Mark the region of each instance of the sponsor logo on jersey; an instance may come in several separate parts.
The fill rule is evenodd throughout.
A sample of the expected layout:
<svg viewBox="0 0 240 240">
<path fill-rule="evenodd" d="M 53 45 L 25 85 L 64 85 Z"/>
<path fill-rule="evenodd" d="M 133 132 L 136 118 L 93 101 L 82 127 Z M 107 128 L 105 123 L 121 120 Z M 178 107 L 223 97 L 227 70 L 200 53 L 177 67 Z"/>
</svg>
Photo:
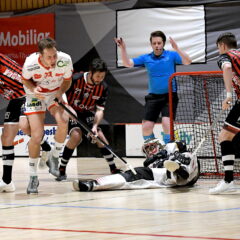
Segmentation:
<svg viewBox="0 0 240 240">
<path fill-rule="evenodd" d="M 56 73 L 55 76 L 58 77 L 63 76 L 65 74 L 63 73 Z"/>
<path fill-rule="evenodd" d="M 41 68 L 39 67 L 41 66 L 32 66 L 34 67 L 30 66 L 28 69 L 28 71 L 33 71 Z"/>
<path fill-rule="evenodd" d="M 43 76 L 40 74 L 34 74 L 34 78 L 37 79 L 39 79 Z"/>
<path fill-rule="evenodd" d="M 11 70 L 6 68 L 3 74 L 4 75 L 12 79 L 16 79 L 17 81 L 21 82 L 21 76 L 16 72 L 11 71 Z"/>
<path fill-rule="evenodd" d="M 44 75 L 45 78 L 52 77 L 52 72 L 45 72 L 45 77 Z"/>
<path fill-rule="evenodd" d="M 6 99 L 10 99 L 14 92 L 12 91 L 14 90 L 4 89 L 4 93 L 3 94 Z"/>
<path fill-rule="evenodd" d="M 58 60 L 60 61 L 57 62 L 57 66 L 60 67 L 64 67 L 68 65 L 69 63 L 69 61 Z"/>
<path fill-rule="evenodd" d="M 99 96 L 93 96 L 92 99 L 95 99 L 97 100 L 101 97 Z"/>
<path fill-rule="evenodd" d="M 77 106 L 79 105 L 80 101 L 81 100 L 74 100 L 74 105 Z"/>
<path fill-rule="evenodd" d="M 81 93 L 82 89 L 76 88 L 75 91 L 75 93 Z"/>
<path fill-rule="evenodd" d="M 84 98 L 88 98 L 89 97 L 89 93 L 84 93 Z"/>
</svg>

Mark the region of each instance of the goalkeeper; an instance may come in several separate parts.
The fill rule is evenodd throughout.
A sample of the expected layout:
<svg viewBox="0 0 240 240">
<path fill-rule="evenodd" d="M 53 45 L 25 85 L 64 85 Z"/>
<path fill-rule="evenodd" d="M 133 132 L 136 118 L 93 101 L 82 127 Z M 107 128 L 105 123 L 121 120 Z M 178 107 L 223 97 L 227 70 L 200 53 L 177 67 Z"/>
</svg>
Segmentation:
<svg viewBox="0 0 240 240">
<path fill-rule="evenodd" d="M 147 158 L 144 162 L 144 167 L 138 167 L 134 168 L 138 175 L 135 175 L 129 170 L 123 173 L 101 177 L 94 180 L 75 180 L 73 183 L 74 190 L 83 192 L 103 190 L 117 190 L 136 189 L 159 188 L 164 187 L 187 186 L 191 186 L 195 184 L 199 177 L 200 171 L 200 165 L 196 157 L 191 154 L 186 148 L 186 145 L 182 142 L 175 142 L 169 143 L 163 147 L 158 138 L 144 143 L 143 150 Z"/>
</svg>

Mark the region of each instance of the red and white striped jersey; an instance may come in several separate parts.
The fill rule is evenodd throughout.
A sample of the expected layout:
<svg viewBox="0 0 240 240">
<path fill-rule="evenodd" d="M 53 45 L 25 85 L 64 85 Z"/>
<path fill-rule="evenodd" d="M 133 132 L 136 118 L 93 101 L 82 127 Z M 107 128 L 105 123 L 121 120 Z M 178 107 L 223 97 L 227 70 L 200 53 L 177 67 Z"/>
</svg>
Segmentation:
<svg viewBox="0 0 240 240">
<path fill-rule="evenodd" d="M 22 97 L 26 94 L 25 93 L 21 80 L 22 69 L 20 65 L 13 60 L 4 55 L 0 53 L 0 93 L 5 99 L 9 100 L 18 98 Z"/>
<path fill-rule="evenodd" d="M 232 80 L 234 89 L 237 95 L 238 99 L 240 99 L 240 51 L 235 49 L 229 51 L 225 54 L 220 55 L 218 61 L 218 65 L 221 71 L 225 63 L 231 63 L 232 67 L 233 74 L 233 78 Z"/>
<path fill-rule="evenodd" d="M 108 88 L 106 84 L 107 83 L 102 82 L 102 83 L 98 85 L 90 84 L 87 82 L 87 72 L 83 73 L 78 73 L 73 75 L 73 79 L 71 87 L 70 87 L 66 93 L 68 102 L 69 105 L 73 107 L 73 109 L 77 111 L 78 112 L 90 111 L 95 112 L 96 108 L 104 110 L 108 93 Z"/>
</svg>

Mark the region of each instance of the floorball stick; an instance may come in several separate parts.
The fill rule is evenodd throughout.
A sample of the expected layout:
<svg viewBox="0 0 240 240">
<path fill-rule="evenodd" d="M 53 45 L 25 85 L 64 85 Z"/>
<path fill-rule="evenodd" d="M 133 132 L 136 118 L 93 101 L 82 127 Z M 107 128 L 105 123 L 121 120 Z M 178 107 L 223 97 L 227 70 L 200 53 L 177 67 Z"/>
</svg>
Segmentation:
<svg viewBox="0 0 240 240">
<path fill-rule="evenodd" d="M 127 167 L 129 169 L 133 172 L 134 175 L 138 175 L 137 174 L 134 168 L 125 160 L 121 157 L 116 154 L 109 145 L 108 145 L 97 136 L 95 136 L 95 135 L 93 131 L 82 121 L 73 113 L 61 102 L 56 98 L 53 100 L 59 104 L 57 105 L 59 105 L 79 124 L 90 134 L 95 137 L 94 137 L 96 140 L 97 141 L 105 146 L 114 156 L 122 161 Z"/>
</svg>

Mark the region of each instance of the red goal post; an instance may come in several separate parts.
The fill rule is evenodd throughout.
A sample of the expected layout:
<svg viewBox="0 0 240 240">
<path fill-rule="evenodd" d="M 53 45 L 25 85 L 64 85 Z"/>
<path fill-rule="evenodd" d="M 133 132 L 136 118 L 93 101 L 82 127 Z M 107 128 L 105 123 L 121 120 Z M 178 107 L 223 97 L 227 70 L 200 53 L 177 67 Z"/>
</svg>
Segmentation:
<svg viewBox="0 0 240 240">
<path fill-rule="evenodd" d="M 214 126 L 214 128 L 209 131 L 211 125 L 218 117 L 222 107 L 222 101 L 225 99 L 226 95 L 223 78 L 222 71 L 201 71 L 197 72 L 179 72 L 172 74 L 169 80 L 169 100 L 170 122 L 170 134 L 172 140 L 184 140 L 192 151 L 196 149 L 204 136 L 206 136 L 206 140 L 202 144 L 197 153 L 197 156 L 201 164 L 201 171 L 202 175 L 223 175 L 223 168 L 221 158 L 220 146 L 218 140 L 218 135 L 222 127 L 228 111 L 224 111 L 220 118 Z M 173 85 L 176 81 L 177 91 L 179 100 L 174 121 L 172 96 Z M 239 161 L 235 161 L 235 171 L 238 175 L 240 172 L 240 168 Z M 206 135 L 207 130 L 208 132 L 207 137 Z M 240 141 L 239 143 L 239 149 L 240 147 Z"/>
</svg>

